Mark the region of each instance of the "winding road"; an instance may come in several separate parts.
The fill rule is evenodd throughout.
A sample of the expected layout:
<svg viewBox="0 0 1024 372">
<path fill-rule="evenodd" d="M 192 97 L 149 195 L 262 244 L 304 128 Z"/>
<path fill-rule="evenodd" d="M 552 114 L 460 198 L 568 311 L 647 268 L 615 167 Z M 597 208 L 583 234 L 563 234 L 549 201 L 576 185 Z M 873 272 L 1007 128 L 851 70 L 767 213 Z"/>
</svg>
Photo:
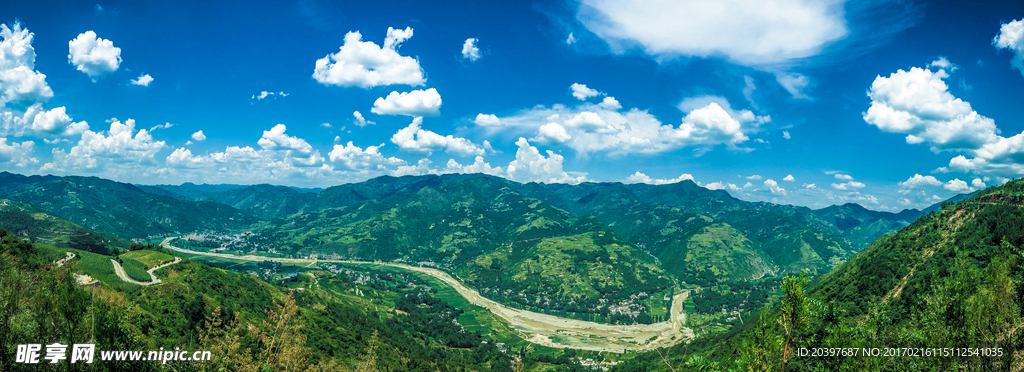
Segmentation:
<svg viewBox="0 0 1024 372">
<path fill-rule="evenodd" d="M 668 347 L 680 342 L 693 339 L 695 335 L 691 328 L 685 327 L 686 314 L 682 312 L 683 304 L 690 292 L 689 290 L 676 294 L 673 298 L 669 320 L 653 324 L 615 325 L 565 318 L 508 307 L 482 296 L 475 290 L 466 286 L 445 272 L 435 269 L 391 263 L 341 260 L 317 260 L 323 262 L 350 264 L 373 264 L 393 267 L 427 274 L 442 281 L 453 288 L 472 304 L 486 308 L 518 332 L 523 339 L 533 343 L 556 348 L 569 348 L 620 353 L 628 351 L 645 351 L 663 347 Z M 199 252 L 170 245 L 171 238 L 167 238 L 161 243 L 164 248 L 191 255 L 198 255 L 248 261 L 272 261 L 296 264 L 305 264 L 314 261 L 309 259 L 277 258 L 251 255 L 239 256 L 223 253 Z"/>
<path fill-rule="evenodd" d="M 128 276 L 121 265 L 115 260 L 111 259 L 116 275 L 123 281 L 142 286 L 148 286 L 161 283 L 161 280 L 154 275 L 155 271 L 168 266 L 179 263 L 181 261 L 180 257 L 176 257 L 173 261 L 148 269 L 147 272 L 151 278 L 151 282 L 140 282 Z"/>
</svg>

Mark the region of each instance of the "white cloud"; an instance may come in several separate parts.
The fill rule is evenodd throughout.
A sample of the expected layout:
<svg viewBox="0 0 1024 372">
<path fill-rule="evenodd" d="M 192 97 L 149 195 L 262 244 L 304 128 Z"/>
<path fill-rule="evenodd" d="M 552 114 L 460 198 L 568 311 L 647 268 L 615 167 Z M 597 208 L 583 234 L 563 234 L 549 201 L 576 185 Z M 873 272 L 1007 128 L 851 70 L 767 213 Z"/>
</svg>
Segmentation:
<svg viewBox="0 0 1024 372">
<path fill-rule="evenodd" d="M 787 191 L 783 188 L 779 187 L 777 182 L 771 179 L 766 179 L 763 184 L 767 187 L 772 194 L 776 194 L 785 196 Z"/>
<path fill-rule="evenodd" d="M 114 47 L 112 41 L 100 38 L 98 38 L 95 32 L 90 30 L 78 35 L 75 39 L 69 41 L 69 53 L 68 57 L 69 63 L 75 65 L 78 70 L 84 72 L 95 82 L 100 75 L 112 72 L 117 70 L 122 60 L 120 56 L 121 48 Z"/>
<path fill-rule="evenodd" d="M 202 130 L 199 130 L 191 135 L 191 138 L 196 141 L 202 141 L 206 140 L 207 137 L 205 135 Z M 282 133 L 283 131 L 283 125 L 281 125 L 282 127 Z"/>
<path fill-rule="evenodd" d="M 573 117 L 565 122 L 567 127 L 577 129 L 587 133 L 606 132 L 612 132 L 616 129 L 612 128 L 595 112 L 583 111 Z"/>
<path fill-rule="evenodd" d="M 158 129 L 168 129 L 174 126 L 174 124 L 167 122 L 165 124 L 157 125 L 150 128 L 149 131 L 151 132 Z"/>
<path fill-rule="evenodd" d="M 786 72 L 779 72 L 775 74 L 777 82 L 788 92 L 795 98 L 800 99 L 809 99 L 810 97 L 803 92 L 810 84 L 810 80 L 804 75 L 798 73 Z"/>
<path fill-rule="evenodd" d="M 570 33 L 565 41 L 566 44 L 568 45 L 572 45 L 576 43 L 576 40 L 573 34 L 574 33 Z"/>
<path fill-rule="evenodd" d="M 431 131 L 421 129 L 422 118 L 416 117 L 409 126 L 398 131 L 391 137 L 391 141 L 404 151 L 426 154 L 429 156 L 433 151 L 437 151 L 443 149 L 448 153 L 454 154 L 460 156 L 469 156 L 473 155 L 480 156 L 485 154 L 485 148 L 489 147 L 489 143 L 485 142 L 483 148 L 476 145 L 464 138 L 459 137 L 455 137 L 451 135 L 443 136 Z"/>
<path fill-rule="evenodd" d="M 783 131 L 783 135 L 784 139 L 788 139 L 787 140 L 791 139 L 791 136 L 789 132 L 787 131 Z"/>
<path fill-rule="evenodd" d="M 250 146 L 227 146 L 223 152 L 214 152 L 203 155 L 195 155 L 187 148 L 177 148 L 166 159 L 167 171 L 179 177 L 198 179 L 234 180 L 236 182 L 267 182 L 267 180 L 280 180 L 297 177 L 311 178 L 334 174 L 333 168 L 325 162 L 319 151 L 315 150 L 303 139 L 287 135 L 285 125 L 279 124 L 268 131 L 264 131 L 258 142 L 261 149 L 257 150 Z M 191 170 L 182 172 L 186 168 Z"/>
<path fill-rule="evenodd" d="M 426 90 L 416 90 L 409 92 L 400 93 L 396 91 L 392 91 L 387 97 L 378 98 L 375 102 L 371 112 L 381 115 L 433 116 L 440 116 L 439 108 L 442 104 L 441 97 L 435 88 L 431 88 Z"/>
<path fill-rule="evenodd" d="M 927 64 L 926 67 L 927 68 L 937 67 L 938 69 L 945 70 L 949 72 L 955 72 L 960 67 L 951 62 L 944 56 L 940 56 L 935 60 Z"/>
<path fill-rule="evenodd" d="M 599 105 L 603 108 L 610 110 L 617 110 L 622 108 L 621 104 L 613 97 L 607 95 Z"/>
<path fill-rule="evenodd" d="M 711 2 L 695 0 L 678 1 L 664 0 L 645 3 L 642 7 L 636 4 L 611 0 L 583 0 L 577 16 L 584 26 L 608 43 L 614 53 L 625 53 L 636 47 L 659 60 L 682 56 L 710 57 L 720 56 L 737 63 L 750 66 L 779 63 L 816 54 L 825 46 L 846 36 L 849 32 L 846 25 L 843 1 L 775 0 L 770 1 L 734 0 Z"/>
<path fill-rule="evenodd" d="M 479 113 L 475 118 L 474 123 L 479 126 L 498 126 L 502 124 L 500 120 L 496 115 Z"/>
<path fill-rule="evenodd" d="M 783 178 L 783 181 L 794 182 L 795 180 L 795 178 L 790 174 Z"/>
<path fill-rule="evenodd" d="M 378 150 L 385 145 L 369 146 L 365 149 L 358 148 L 350 141 L 345 145 L 335 145 L 333 149 L 329 154 L 330 161 L 341 165 L 345 168 L 351 170 L 370 170 L 375 169 L 384 170 L 386 166 L 395 166 L 404 165 L 406 161 L 393 157 L 384 157 Z"/>
<path fill-rule="evenodd" d="M 1022 72 L 1020 73 L 1024 76 L 1024 19 L 1013 21 L 1009 23 L 1001 25 L 999 34 L 993 40 L 993 45 L 998 49 L 1007 49 L 1013 52 L 1014 56 L 1011 61 L 1011 65 Z"/>
<path fill-rule="evenodd" d="M 5 24 L 0 24 L 0 35 L 3 39 L 0 43 L 0 106 L 10 103 L 31 103 L 44 102 L 53 96 L 53 92 L 45 81 L 45 75 L 34 70 L 35 56 L 34 48 L 32 45 L 34 34 L 16 21 L 11 29 Z"/>
<path fill-rule="evenodd" d="M 453 159 L 449 159 L 442 173 L 459 173 L 466 174 L 481 173 L 496 176 L 501 176 L 503 172 L 502 167 L 491 167 L 489 163 L 485 162 L 483 156 L 477 156 L 474 163 L 464 166 Z"/>
<path fill-rule="evenodd" d="M 863 188 L 867 186 L 863 183 L 852 180 L 844 183 L 832 183 L 831 186 L 832 187 L 839 190 L 849 190 Z"/>
<path fill-rule="evenodd" d="M 932 71 L 915 67 L 907 71 L 899 70 L 888 77 L 876 77 L 868 93 L 872 101 L 870 108 L 862 115 L 865 121 L 886 132 L 907 134 L 906 141 L 911 144 L 929 142 L 933 152 L 949 150 L 971 151 L 998 140 L 998 131 L 992 119 L 980 115 L 972 109 L 970 104 L 950 94 L 947 85 L 943 80 L 949 76 L 945 70 Z"/>
<path fill-rule="evenodd" d="M 915 174 L 906 181 L 900 183 L 900 186 L 906 188 L 920 188 L 924 186 L 939 186 L 943 183 L 932 176 L 923 176 L 919 174 Z"/>
<path fill-rule="evenodd" d="M 674 179 L 653 179 L 647 175 L 638 171 L 626 178 L 626 183 L 642 183 L 658 185 L 678 183 L 684 180 L 694 181 L 693 175 L 685 173 Z"/>
<path fill-rule="evenodd" d="M 12 135 L 16 136 L 35 135 L 62 135 L 67 136 L 79 134 L 88 129 L 88 125 L 85 121 L 75 122 L 67 114 L 64 106 L 47 110 L 41 105 L 53 96 L 53 92 L 46 82 L 44 74 L 34 70 L 35 52 L 32 44 L 34 35 L 17 22 L 11 28 L 4 24 L 0 24 L 0 65 L 0 136 Z"/>
<path fill-rule="evenodd" d="M 538 130 L 537 137 L 530 139 L 533 141 L 539 142 L 546 145 L 554 145 L 563 144 L 571 140 L 572 138 L 566 131 L 564 127 L 556 123 L 548 123 L 541 126 Z"/>
<path fill-rule="evenodd" d="M 478 60 L 481 56 L 477 44 L 479 40 L 475 38 L 469 38 L 465 40 L 462 49 L 462 55 L 464 59 L 469 59 L 470 61 L 474 61 Z"/>
<path fill-rule="evenodd" d="M 803 187 L 806 189 L 815 189 L 817 188 L 816 184 L 812 183 L 808 184 L 804 184 Z"/>
<path fill-rule="evenodd" d="M 942 186 L 947 190 L 954 192 L 973 191 L 973 190 L 966 182 L 956 178 L 949 181 Z"/>
<path fill-rule="evenodd" d="M 32 156 L 34 153 L 34 142 L 30 141 L 25 141 L 20 143 L 16 142 L 7 143 L 7 138 L 0 137 L 0 160 L 1 164 L 12 164 L 17 167 L 25 167 L 26 165 L 38 163 L 38 160 Z"/>
<path fill-rule="evenodd" d="M 846 180 L 848 181 L 853 180 L 853 177 L 849 175 L 845 174 L 838 174 L 838 173 L 833 176 L 837 179 Z"/>
<path fill-rule="evenodd" d="M 516 155 L 516 159 L 509 163 L 506 173 L 510 179 L 519 182 L 571 183 L 578 183 L 586 180 L 585 175 L 573 177 L 563 170 L 562 164 L 564 159 L 561 155 L 549 150 L 546 151 L 547 157 L 541 154 L 537 148 L 533 146 L 524 138 L 520 137 L 516 144 L 518 148 Z"/>
<path fill-rule="evenodd" d="M 53 149 L 53 162 L 44 164 L 42 170 L 76 171 L 85 169 L 102 171 L 106 173 L 131 172 L 131 169 L 144 165 L 154 165 L 154 155 L 166 147 L 165 141 L 155 141 L 146 129 L 141 129 L 135 133 L 135 122 L 132 118 L 123 123 L 115 119 L 106 133 L 85 130 L 77 144 L 67 153 L 60 149 Z"/>
<path fill-rule="evenodd" d="M 282 91 L 278 92 L 265 91 L 261 91 L 259 95 L 254 95 L 250 98 L 258 100 L 264 100 L 270 98 L 283 97 L 287 97 L 289 94 Z"/>
<path fill-rule="evenodd" d="M 322 123 L 321 122 L 320 126 L 326 128 L 331 128 L 333 127 L 330 123 L 326 122 Z"/>
<path fill-rule="evenodd" d="M 931 71 L 914 67 L 907 71 L 899 70 L 888 78 L 877 77 L 868 95 L 873 99 L 872 105 L 864 115 L 865 121 L 887 132 L 907 134 L 906 141 L 911 144 L 930 142 L 932 152 L 949 151 L 963 152 L 974 157 L 970 159 L 963 155 L 958 155 L 951 159 L 948 167 L 941 167 L 938 171 L 954 170 L 982 174 L 994 174 L 1002 176 L 1014 176 L 1024 173 L 1024 132 L 1011 137 L 1002 137 L 993 120 L 974 111 L 968 103 L 952 96 L 943 80 L 949 76 L 946 70 Z M 929 65 L 937 66 L 951 64 L 940 60 Z"/>
<path fill-rule="evenodd" d="M 973 178 L 971 186 L 978 189 L 982 189 L 987 187 L 986 183 L 980 178 Z"/>
<path fill-rule="evenodd" d="M 601 94 L 599 91 L 589 88 L 584 84 L 574 83 L 569 87 L 572 91 L 572 95 L 579 100 L 584 101 L 590 97 L 597 96 Z"/>
<path fill-rule="evenodd" d="M 706 152 L 716 145 L 725 144 L 730 150 L 743 151 L 751 150 L 737 146 L 750 138 L 745 135 L 745 131 L 756 131 L 761 123 L 770 121 L 769 117 L 755 115 L 748 110 L 733 111 L 725 100 L 717 97 L 700 102 L 703 106 L 691 105 L 695 100 L 687 100 L 681 105 L 690 110 L 678 126 L 664 125 L 650 113 L 633 108 L 627 111 L 611 110 L 594 103 L 583 103 L 573 107 L 556 104 L 550 107 L 538 106 L 524 110 L 512 116 L 501 118 L 501 130 L 519 135 L 532 132 L 549 123 L 559 124 L 573 140 L 565 143 L 580 155 L 601 151 L 616 155 L 639 153 L 655 154 L 690 146 L 702 146 L 698 151 Z"/>
<path fill-rule="evenodd" d="M 143 74 L 138 77 L 138 78 L 130 80 L 130 84 L 148 87 L 149 84 L 154 80 L 152 76 L 148 74 Z"/>
<path fill-rule="evenodd" d="M 338 52 L 317 60 L 313 76 L 315 80 L 325 85 L 334 85 L 346 87 L 354 86 L 364 88 L 387 85 L 402 84 L 413 86 L 423 85 L 425 81 L 424 75 L 418 61 L 412 57 L 402 56 L 397 52 L 398 46 L 413 35 L 413 28 L 395 29 L 389 27 L 383 46 L 367 41 L 362 41 L 362 35 L 357 31 L 350 32 L 345 35 L 344 43 Z"/>
<path fill-rule="evenodd" d="M 376 124 L 375 122 L 366 120 L 363 116 L 359 111 L 354 111 L 353 114 L 354 120 L 354 124 L 355 124 L 360 127 L 364 127 L 367 125 L 371 125 Z"/>
<path fill-rule="evenodd" d="M 762 176 L 755 174 L 754 175 L 748 176 L 747 175 L 746 179 L 751 180 L 761 180 L 762 178 Z"/>
</svg>

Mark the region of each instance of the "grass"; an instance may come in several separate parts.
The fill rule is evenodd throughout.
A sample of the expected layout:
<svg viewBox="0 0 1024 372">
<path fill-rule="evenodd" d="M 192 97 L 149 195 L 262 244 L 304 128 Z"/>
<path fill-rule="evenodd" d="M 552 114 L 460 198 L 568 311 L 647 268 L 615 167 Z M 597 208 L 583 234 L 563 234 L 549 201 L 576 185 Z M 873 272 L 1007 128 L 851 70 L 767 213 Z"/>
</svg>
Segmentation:
<svg viewBox="0 0 1024 372">
<path fill-rule="evenodd" d="M 126 275 L 133 279 L 143 282 L 148 282 L 152 279 L 146 270 L 147 266 L 141 262 L 135 259 L 122 257 L 121 265 L 125 271 Z"/>
<path fill-rule="evenodd" d="M 168 254 L 149 250 L 137 250 L 129 252 L 120 255 L 121 258 L 126 260 L 131 259 L 139 262 L 145 265 L 146 269 L 152 268 L 158 266 L 163 263 L 173 260 L 173 256 Z"/>
<path fill-rule="evenodd" d="M 110 261 L 111 257 L 90 252 L 69 248 L 60 248 L 44 245 L 35 245 L 41 255 L 46 258 L 63 256 L 67 252 L 75 253 L 78 257 L 70 262 L 75 267 L 75 271 L 89 276 L 103 284 L 113 289 L 125 292 L 133 292 L 141 288 L 140 286 L 124 282 L 116 274 Z"/>
</svg>

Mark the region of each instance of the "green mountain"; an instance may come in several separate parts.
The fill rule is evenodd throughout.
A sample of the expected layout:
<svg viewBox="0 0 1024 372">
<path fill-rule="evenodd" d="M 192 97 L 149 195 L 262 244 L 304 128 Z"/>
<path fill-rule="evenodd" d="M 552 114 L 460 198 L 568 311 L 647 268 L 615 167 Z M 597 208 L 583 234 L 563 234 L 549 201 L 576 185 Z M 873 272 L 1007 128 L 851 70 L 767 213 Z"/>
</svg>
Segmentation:
<svg viewBox="0 0 1024 372">
<path fill-rule="evenodd" d="M 619 370 L 669 370 L 678 365 L 705 370 L 781 370 L 784 351 L 805 348 L 837 348 L 900 353 L 896 356 L 874 357 L 836 355 L 821 357 L 786 357 L 787 370 L 896 370 L 907 371 L 958 370 L 1019 370 L 1024 367 L 1024 257 L 1024 180 L 1014 180 L 1002 186 L 989 188 L 959 202 L 949 202 L 897 232 L 883 236 L 836 269 L 813 280 L 805 288 L 800 279 L 788 278 L 783 281 L 782 301 L 760 315 L 745 315 L 751 320 L 735 331 L 674 348 L 672 361 L 661 360 L 659 355 L 648 355 L 621 366 Z"/>
<path fill-rule="evenodd" d="M 103 254 L 108 254 L 111 246 L 124 250 L 130 243 L 110 233 L 101 233 L 88 229 L 25 204 L 3 199 L 0 203 L 0 228 L 5 229 L 15 235 L 33 242 L 41 243 L 63 248 L 71 248 Z"/>
<path fill-rule="evenodd" d="M 57 365 L 16 363 L 17 345 L 36 342 L 85 343 L 96 345 L 95 361 L 84 368 L 89 371 L 223 371 L 346 371 L 357 370 L 430 371 L 443 370 L 510 371 L 514 357 L 532 369 L 569 372 L 574 364 L 569 358 L 576 352 L 536 348 L 521 340 L 512 344 L 506 336 L 495 339 L 467 329 L 475 318 L 439 299 L 437 290 L 417 276 L 407 273 L 351 268 L 329 271 L 312 270 L 280 280 L 264 281 L 252 275 L 216 268 L 188 259 L 156 271 L 162 284 L 143 287 L 125 283 L 111 273 L 111 257 L 83 251 L 31 244 L 0 229 L 0 337 L 0 371 L 75 370 L 66 360 Z M 210 361 L 102 361 L 101 352 L 116 350 L 161 350 L 210 351 Z M 72 274 L 86 274 L 100 281 L 93 286 L 77 286 Z M 69 251 L 77 256 L 59 267 L 52 263 Z M 167 256 L 162 253 L 150 252 L 132 257 Z M 515 344 L 517 353 L 505 352 Z"/>
<path fill-rule="evenodd" d="M 139 238 L 170 233 L 203 230 L 219 230 L 223 231 L 242 228 L 254 223 L 256 219 L 241 211 L 214 201 L 185 201 L 165 196 L 148 193 L 133 185 L 92 177 L 69 176 L 25 185 L 0 195 L 5 198 L 30 205 L 89 229 L 114 234 L 123 238 Z"/>
</svg>

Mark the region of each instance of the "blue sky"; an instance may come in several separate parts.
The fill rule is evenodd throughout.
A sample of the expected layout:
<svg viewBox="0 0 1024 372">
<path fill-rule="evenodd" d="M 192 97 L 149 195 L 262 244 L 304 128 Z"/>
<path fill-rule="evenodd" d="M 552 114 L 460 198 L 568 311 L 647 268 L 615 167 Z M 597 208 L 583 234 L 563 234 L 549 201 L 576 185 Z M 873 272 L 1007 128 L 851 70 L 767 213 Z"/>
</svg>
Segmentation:
<svg viewBox="0 0 1024 372">
<path fill-rule="evenodd" d="M 689 179 L 744 199 L 819 207 L 852 201 L 877 210 L 920 208 L 956 194 L 999 184 L 1024 172 L 1024 3 L 986 1 L 983 6 L 956 2 L 816 1 L 558 1 L 490 3 L 338 2 L 306 0 L 293 2 L 231 2 L 183 4 L 156 2 L 67 3 L 17 2 L 0 8 L 0 20 L 5 26 L 0 55 L 0 169 L 23 174 L 93 175 L 133 183 L 266 183 L 320 188 L 385 175 L 485 172 L 519 181 L 561 182 L 604 181 L 663 183 Z"/>
</svg>

